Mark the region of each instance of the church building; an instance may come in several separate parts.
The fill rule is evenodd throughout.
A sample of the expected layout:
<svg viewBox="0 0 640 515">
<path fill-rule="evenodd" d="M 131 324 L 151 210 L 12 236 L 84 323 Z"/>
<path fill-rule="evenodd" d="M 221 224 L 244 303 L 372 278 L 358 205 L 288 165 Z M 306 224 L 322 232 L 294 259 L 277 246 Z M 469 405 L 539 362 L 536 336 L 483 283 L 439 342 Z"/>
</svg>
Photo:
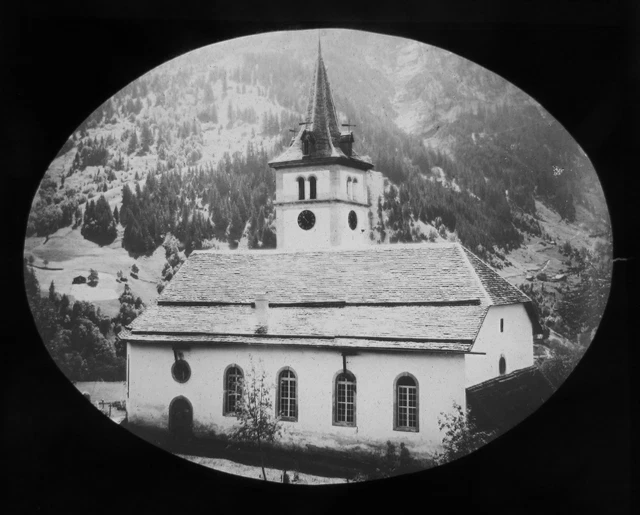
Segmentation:
<svg viewBox="0 0 640 515">
<path fill-rule="evenodd" d="M 428 455 L 442 444 L 437 417 L 453 410 L 454 403 L 466 407 L 468 389 L 532 366 L 535 319 L 530 299 L 459 243 L 379 244 L 371 237 L 377 202 L 383 190 L 382 174 L 372 171 L 373 164 L 355 154 L 353 132 L 340 129 L 323 59 L 319 48 L 306 117 L 287 150 L 270 163 L 276 177 L 276 250 L 194 251 L 154 304 L 118 336 L 127 343 L 127 413 L 129 425 L 204 438 L 228 434 L 237 422 L 234 412 L 239 394 L 239 380 L 249 375 L 252 365 L 265 373 L 272 390 L 274 414 L 282 420 L 282 445 L 339 449 L 404 443 L 415 455 Z"/>
</svg>

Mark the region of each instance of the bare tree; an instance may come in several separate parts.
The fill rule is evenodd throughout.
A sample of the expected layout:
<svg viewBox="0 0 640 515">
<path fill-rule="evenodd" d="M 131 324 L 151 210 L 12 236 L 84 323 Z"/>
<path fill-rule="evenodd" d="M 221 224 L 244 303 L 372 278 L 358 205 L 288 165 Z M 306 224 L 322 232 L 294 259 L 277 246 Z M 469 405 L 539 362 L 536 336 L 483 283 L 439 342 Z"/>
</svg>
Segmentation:
<svg viewBox="0 0 640 515">
<path fill-rule="evenodd" d="M 281 433 L 280 422 L 275 416 L 271 395 L 271 388 L 266 381 L 266 373 L 262 367 L 257 372 L 252 361 L 249 376 L 240 380 L 241 395 L 236 406 L 236 415 L 238 419 L 238 424 L 230 437 L 235 440 L 245 442 L 257 448 L 260 455 L 263 478 L 267 481 L 264 465 L 264 444 L 272 444 Z"/>
</svg>

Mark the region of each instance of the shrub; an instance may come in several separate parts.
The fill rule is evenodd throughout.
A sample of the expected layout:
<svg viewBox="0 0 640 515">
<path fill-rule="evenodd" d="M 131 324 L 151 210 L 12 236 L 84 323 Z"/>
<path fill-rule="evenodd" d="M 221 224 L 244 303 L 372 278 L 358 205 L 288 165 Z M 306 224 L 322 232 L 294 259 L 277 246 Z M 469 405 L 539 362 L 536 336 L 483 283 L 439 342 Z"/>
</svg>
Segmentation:
<svg viewBox="0 0 640 515">
<path fill-rule="evenodd" d="M 436 460 L 440 465 L 460 458 L 478 449 L 493 440 L 497 435 L 493 432 L 487 432 L 478 430 L 474 423 L 469 410 L 465 413 L 460 405 L 454 402 L 454 413 L 441 413 L 438 419 L 438 424 L 440 431 L 445 433 L 443 440 L 443 450 L 436 455 Z"/>
</svg>

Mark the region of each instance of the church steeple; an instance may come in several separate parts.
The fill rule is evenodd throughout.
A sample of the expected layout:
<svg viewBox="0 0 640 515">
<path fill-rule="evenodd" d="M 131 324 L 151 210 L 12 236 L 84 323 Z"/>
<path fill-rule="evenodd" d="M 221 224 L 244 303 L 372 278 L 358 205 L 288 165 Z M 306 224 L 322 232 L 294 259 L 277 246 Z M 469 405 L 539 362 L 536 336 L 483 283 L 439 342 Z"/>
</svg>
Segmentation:
<svg viewBox="0 0 640 515">
<path fill-rule="evenodd" d="M 318 52 L 312 81 L 309 89 L 306 116 L 302 122 L 299 131 L 293 139 L 289 148 L 281 155 L 269 163 L 272 167 L 277 168 L 288 166 L 298 166 L 304 162 L 320 160 L 324 162 L 334 162 L 364 170 L 372 169 L 373 165 L 359 159 L 352 153 L 351 146 L 353 139 L 352 133 L 341 133 L 327 73 L 322 55 L 321 39 L 318 39 Z"/>
<path fill-rule="evenodd" d="M 298 130 L 287 149 L 269 164 L 275 171 L 275 217 L 278 248 L 299 250 L 368 245 L 376 239 L 372 232 L 375 215 L 371 209 L 372 205 L 371 199 L 383 191 L 382 175 L 372 171 L 373 164 L 360 158 L 352 151 L 353 135 L 350 131 L 341 132 L 322 52 L 322 45 L 319 39 L 313 77 L 308 91 L 307 110 Z M 355 126 L 350 124 L 342 124 L 348 129 Z"/>
</svg>

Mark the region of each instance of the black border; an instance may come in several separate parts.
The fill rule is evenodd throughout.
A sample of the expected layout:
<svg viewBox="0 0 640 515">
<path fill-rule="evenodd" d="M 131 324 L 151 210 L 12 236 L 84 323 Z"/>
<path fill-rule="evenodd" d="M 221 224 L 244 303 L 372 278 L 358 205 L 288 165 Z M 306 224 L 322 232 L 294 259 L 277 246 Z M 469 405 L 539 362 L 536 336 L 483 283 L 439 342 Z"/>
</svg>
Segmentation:
<svg viewBox="0 0 640 515">
<path fill-rule="evenodd" d="M 629 93 L 638 90 L 637 54 L 631 53 L 632 22 L 637 19 L 629 4 L 612 0 L 511 2 L 429 2 L 422 6 L 388 4 L 359 6 L 345 2 L 332 10 L 322 3 L 277 10 L 270 2 L 253 9 L 212 4 L 193 9 L 184 2 L 126 2 L 115 0 L 107 4 L 71 2 L 39 6 L 23 2 L 0 20 L 2 79 L 2 169 L 5 176 L 2 207 L 10 241 L 4 247 L 4 279 L 11 281 L 4 291 L 10 311 L 1 346 L 9 377 L 5 379 L 3 414 L 5 468 L 9 476 L 8 512 L 184 512 L 188 509 L 263 509 L 290 506 L 304 512 L 326 512 L 333 507 L 356 512 L 397 508 L 398 496 L 427 510 L 521 513 L 550 513 L 578 509 L 602 513 L 628 513 L 630 436 L 629 294 L 627 279 L 635 269 L 634 250 L 630 245 L 638 233 L 628 223 L 637 221 L 631 177 L 638 164 L 631 153 L 638 140 L 629 122 L 639 104 Z M 594 343 L 577 370 L 550 401 L 524 423 L 474 455 L 433 471 L 378 483 L 288 491 L 284 498 L 281 487 L 228 477 L 176 459 L 111 424 L 85 402 L 53 364 L 35 331 L 24 297 L 21 270 L 23 238 L 31 199 L 47 166 L 69 135 L 99 104 L 136 77 L 167 60 L 204 45 L 237 36 L 273 30 L 341 26 L 408 37 L 451 50 L 505 77 L 542 103 L 567 128 L 589 155 L 603 183 L 613 222 L 616 258 L 630 258 L 616 262 L 610 302 Z"/>
</svg>

